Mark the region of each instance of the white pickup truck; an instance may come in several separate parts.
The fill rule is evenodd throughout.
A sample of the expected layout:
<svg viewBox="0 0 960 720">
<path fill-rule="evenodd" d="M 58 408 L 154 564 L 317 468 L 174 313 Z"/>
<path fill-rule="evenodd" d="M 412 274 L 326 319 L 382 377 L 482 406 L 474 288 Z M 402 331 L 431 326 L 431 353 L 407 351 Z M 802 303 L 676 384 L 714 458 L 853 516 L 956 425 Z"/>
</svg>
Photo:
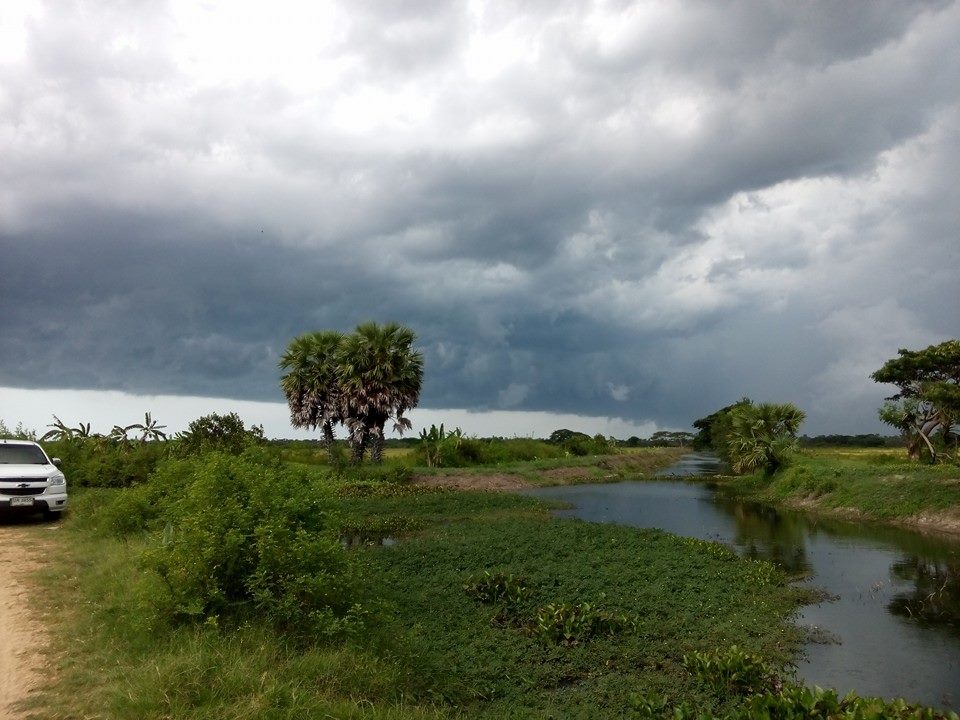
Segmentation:
<svg viewBox="0 0 960 720">
<path fill-rule="evenodd" d="M 29 513 L 42 512 L 49 518 L 59 518 L 67 507 L 67 491 L 65 475 L 59 470 L 59 458 L 50 459 L 41 446 L 34 442 L 17 440 L 0 440 L 0 512 L 16 511 Z"/>
</svg>

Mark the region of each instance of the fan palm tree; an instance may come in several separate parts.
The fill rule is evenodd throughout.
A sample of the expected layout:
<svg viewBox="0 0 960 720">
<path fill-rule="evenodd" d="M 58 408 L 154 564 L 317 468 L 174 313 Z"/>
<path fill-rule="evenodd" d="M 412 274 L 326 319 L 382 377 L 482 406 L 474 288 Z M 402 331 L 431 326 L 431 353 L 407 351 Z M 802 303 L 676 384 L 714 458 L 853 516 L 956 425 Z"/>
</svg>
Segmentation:
<svg viewBox="0 0 960 720">
<path fill-rule="evenodd" d="M 733 470 L 739 474 L 761 469 L 772 473 L 783 465 L 790 453 L 795 452 L 797 445 L 796 434 L 805 417 L 804 412 L 792 404 L 763 403 L 755 405 L 739 405 L 730 412 L 731 425 L 728 440 L 728 452 Z"/>
<path fill-rule="evenodd" d="M 279 362 L 279 367 L 286 372 L 281 379 L 281 387 L 287 399 L 293 426 L 311 429 L 322 428 L 324 444 L 332 459 L 335 437 L 333 427 L 340 420 L 340 393 L 334 360 L 338 348 L 343 340 L 343 334 L 336 331 L 319 331 L 300 335 L 291 341 Z"/>
<path fill-rule="evenodd" d="M 394 429 L 400 432 L 412 426 L 404 414 L 418 403 L 423 377 L 423 355 L 412 348 L 417 335 L 407 327 L 394 323 L 379 325 L 373 322 L 359 324 L 354 333 L 343 338 L 336 355 L 336 371 L 339 379 L 341 415 L 349 430 L 354 462 L 362 461 L 367 445 L 371 444 L 371 460 L 378 464 L 382 459 L 385 423 L 390 419 L 394 419 Z"/>
</svg>

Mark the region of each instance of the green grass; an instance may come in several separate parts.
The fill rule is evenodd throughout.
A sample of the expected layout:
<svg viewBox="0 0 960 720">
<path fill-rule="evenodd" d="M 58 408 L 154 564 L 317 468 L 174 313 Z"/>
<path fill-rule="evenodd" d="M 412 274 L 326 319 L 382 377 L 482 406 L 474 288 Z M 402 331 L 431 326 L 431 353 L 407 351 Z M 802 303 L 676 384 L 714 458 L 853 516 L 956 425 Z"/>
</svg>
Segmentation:
<svg viewBox="0 0 960 720">
<path fill-rule="evenodd" d="M 960 509 L 960 467 L 948 464 L 928 465 L 908 461 L 903 449 L 809 449 L 804 451 L 787 467 L 770 478 L 759 473 L 734 479 L 730 483 L 733 488 L 768 501 L 811 504 L 829 510 L 855 510 L 870 518 L 881 520 L 904 520 L 915 516 Z"/>
<path fill-rule="evenodd" d="M 589 482 L 593 483 L 614 482 L 646 476 L 650 476 L 672 464 L 683 455 L 689 452 L 689 448 L 663 447 L 659 448 L 630 448 L 613 455 L 568 456 L 524 461 L 513 461 L 490 465 L 450 468 L 445 467 L 435 468 L 415 467 L 414 474 L 424 476 L 514 474 L 533 485 L 539 486 Z M 569 473 L 556 472 L 564 469 L 571 469 Z"/>
<path fill-rule="evenodd" d="M 129 491 L 92 489 L 76 493 L 73 511 L 53 537 L 58 549 L 40 579 L 47 618 L 55 630 L 50 683 L 36 701 L 37 718 L 269 718 L 608 717 L 625 713 L 631 695 L 653 693 L 676 700 L 691 698 L 713 708 L 716 701 L 704 683 L 682 668 L 682 653 L 737 644 L 780 664 L 797 648 L 798 632 L 787 622 L 799 596 L 770 565 L 739 559 L 720 546 L 649 531 L 551 518 L 545 504 L 517 495 L 475 492 L 429 491 L 402 485 L 352 482 L 337 485 L 339 522 L 349 528 L 396 531 L 401 540 L 396 546 L 363 546 L 350 552 L 363 573 L 365 601 L 378 618 L 359 636 L 327 645 L 298 645 L 263 624 L 168 626 L 149 602 L 157 581 L 137 561 L 143 549 L 156 541 L 148 534 L 114 537 L 103 528 L 112 498 Z M 637 618 L 637 630 L 572 646 L 549 645 L 524 631 L 522 625 L 545 603 L 584 603 Z M 470 598 L 461 586 L 484 569 L 524 575 L 533 589 L 514 625 L 492 622 L 497 609 Z"/>
<path fill-rule="evenodd" d="M 541 517 L 487 519 L 451 524 L 388 549 L 369 550 L 366 554 L 373 572 L 382 579 L 384 595 L 414 644 L 416 655 L 433 668 L 434 693 L 480 717 L 602 717 L 623 713 L 631 694 L 653 692 L 678 698 L 693 698 L 710 707 L 711 697 L 680 666 L 684 652 L 739 643 L 783 663 L 795 648 L 796 631 L 782 622 L 792 612 L 796 596 L 769 567 L 741 561 L 724 549 L 655 532 Z M 638 630 L 569 647 L 548 644 L 512 626 L 502 627 L 493 621 L 497 611 L 470 598 L 462 586 L 481 569 L 523 576 L 534 592 L 520 610 L 520 617 L 533 618 L 537 608 L 552 603 L 586 603 L 639 618 Z"/>
</svg>

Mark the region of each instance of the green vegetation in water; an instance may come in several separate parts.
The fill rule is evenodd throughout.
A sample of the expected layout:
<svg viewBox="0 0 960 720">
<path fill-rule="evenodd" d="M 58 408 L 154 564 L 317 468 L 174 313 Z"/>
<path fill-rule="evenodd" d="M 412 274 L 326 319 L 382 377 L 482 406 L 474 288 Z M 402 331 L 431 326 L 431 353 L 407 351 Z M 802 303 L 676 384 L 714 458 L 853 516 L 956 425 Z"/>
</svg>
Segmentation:
<svg viewBox="0 0 960 720">
<path fill-rule="evenodd" d="M 957 720 L 957 713 L 939 711 L 898 700 L 889 701 L 878 698 L 863 698 L 852 692 L 841 698 L 836 691 L 804 687 L 757 655 L 733 646 L 724 651 L 696 652 L 684 656 L 683 665 L 692 674 L 707 684 L 715 695 L 726 699 L 730 707 L 722 717 L 729 720 L 816 719 L 891 720 Z M 672 718 L 676 720 L 697 720 L 718 716 L 704 712 L 703 707 L 688 701 L 673 703 L 663 696 L 632 696 L 631 704 L 637 718 Z"/>
<path fill-rule="evenodd" d="M 798 595 L 773 567 L 742 560 L 723 547 L 649 531 L 553 519 L 540 501 L 510 494 L 440 491 L 381 481 L 362 481 L 277 466 L 272 457 L 251 452 L 239 457 L 220 454 L 166 461 L 148 483 L 135 488 L 79 490 L 72 514 L 56 537 L 63 551 L 43 576 L 49 621 L 69 632 L 55 633 L 53 681 L 36 700 L 38 717 L 191 718 L 397 717 L 593 717 L 622 714 L 635 693 L 657 692 L 692 698 L 711 711 L 724 708 L 682 665 L 683 654 L 738 643 L 779 665 L 790 660 L 800 635 L 788 622 Z M 342 532 L 393 533 L 400 541 L 393 547 L 364 543 L 347 551 L 338 540 Z"/>
</svg>

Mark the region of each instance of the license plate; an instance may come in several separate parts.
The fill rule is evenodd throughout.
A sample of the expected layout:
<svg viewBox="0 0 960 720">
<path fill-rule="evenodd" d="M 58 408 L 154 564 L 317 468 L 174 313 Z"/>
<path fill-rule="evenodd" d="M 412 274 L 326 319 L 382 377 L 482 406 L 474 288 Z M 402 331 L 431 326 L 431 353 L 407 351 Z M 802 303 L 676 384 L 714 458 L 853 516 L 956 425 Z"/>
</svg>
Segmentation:
<svg viewBox="0 0 960 720">
<path fill-rule="evenodd" d="M 34 499 L 31 497 L 12 497 L 10 500 L 11 507 L 22 506 L 32 506 L 34 503 Z"/>
</svg>

